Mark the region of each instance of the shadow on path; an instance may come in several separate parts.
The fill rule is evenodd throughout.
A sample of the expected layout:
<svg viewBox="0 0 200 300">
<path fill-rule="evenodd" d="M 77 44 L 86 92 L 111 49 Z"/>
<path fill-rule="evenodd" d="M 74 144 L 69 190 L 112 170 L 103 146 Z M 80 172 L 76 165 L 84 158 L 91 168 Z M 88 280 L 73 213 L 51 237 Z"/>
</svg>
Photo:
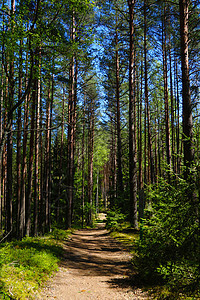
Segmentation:
<svg viewBox="0 0 200 300">
<path fill-rule="evenodd" d="M 61 266 L 76 270 L 79 276 L 108 276 L 119 275 L 123 276 L 127 275 L 130 271 L 130 262 L 131 256 L 127 252 L 123 251 L 122 247 L 117 242 L 110 238 L 109 233 L 103 228 L 101 227 L 97 229 L 87 230 L 80 230 L 76 232 L 72 235 L 71 239 L 65 243 L 65 250 L 64 259 Z"/>
<path fill-rule="evenodd" d="M 118 242 L 111 238 L 104 226 L 104 224 L 98 224 L 98 228 L 89 230 L 77 230 L 64 245 L 64 257 L 61 263 L 59 271 L 53 279 L 53 282 L 47 284 L 42 295 L 42 299 L 77 300 L 98 300 L 113 300 L 132 299 L 137 300 L 148 299 L 146 293 L 134 286 L 133 281 L 130 280 L 133 273 L 131 269 L 131 256 Z"/>
</svg>

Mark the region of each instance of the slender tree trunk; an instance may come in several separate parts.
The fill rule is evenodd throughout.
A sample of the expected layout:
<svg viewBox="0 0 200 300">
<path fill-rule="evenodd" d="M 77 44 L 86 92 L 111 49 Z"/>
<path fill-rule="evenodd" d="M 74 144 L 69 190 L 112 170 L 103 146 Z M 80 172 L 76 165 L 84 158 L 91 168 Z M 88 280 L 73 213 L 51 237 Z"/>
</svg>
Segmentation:
<svg viewBox="0 0 200 300">
<path fill-rule="evenodd" d="M 175 171 L 175 154 L 174 156 L 175 150 L 175 142 L 174 125 L 174 102 L 173 85 L 172 70 L 172 66 L 171 49 L 171 38 L 169 34 L 169 54 L 170 72 L 170 89 L 171 107 L 171 139 L 172 161 L 172 165 L 174 173 Z"/>
<path fill-rule="evenodd" d="M 139 196 L 139 219 L 140 221 L 142 217 L 143 219 L 144 211 L 144 193 L 143 180 L 142 161 L 142 149 L 143 151 L 142 142 L 142 97 L 143 83 L 142 85 L 143 77 L 143 64 L 141 63 L 141 86 L 140 91 L 141 89 L 140 96 L 140 100 L 138 97 L 138 152 L 139 170 L 139 178 L 138 182 Z"/>
<path fill-rule="evenodd" d="M 190 88 L 189 69 L 189 65 L 188 42 L 189 44 L 188 36 L 188 32 L 189 10 L 189 0 L 179 0 L 180 20 L 180 25 L 181 47 L 181 55 L 182 77 L 182 88 L 183 110 L 183 126 L 184 160 L 184 165 L 188 168 L 192 165 L 193 160 L 194 156 L 194 152 L 192 144 L 192 126 L 193 128 L 192 111 L 191 97 Z M 187 169 L 185 172 L 186 179 L 189 175 L 189 170 Z"/>
<path fill-rule="evenodd" d="M 13 190 L 13 180 L 12 176 L 13 174 L 12 170 L 13 162 L 13 154 L 12 133 L 12 128 L 13 116 L 12 109 L 11 111 L 14 101 L 14 51 L 13 49 L 14 45 L 13 38 L 11 41 L 12 45 L 11 50 L 9 54 L 10 63 L 9 68 L 9 93 L 8 114 L 8 125 L 9 131 L 7 135 L 7 184 L 6 182 L 7 189 L 6 196 L 7 194 L 6 201 L 6 216 L 7 214 L 6 223 L 6 233 L 12 233 L 7 237 L 10 239 L 13 232 L 13 205 L 12 201 L 13 193 L 12 188 Z M 11 10 L 10 12 L 11 20 L 14 21 L 15 5 L 15 0 L 11 0 Z M 11 27 L 10 29 L 13 35 L 14 26 L 14 22 L 11 22 Z"/>
<path fill-rule="evenodd" d="M 177 173 L 180 174 L 180 112 L 179 105 L 180 107 L 179 102 L 179 91 L 178 76 L 178 72 L 177 59 L 176 62 L 176 81 L 177 97 L 176 101 L 177 111 L 177 119 L 176 136 L 176 146 L 177 162 Z"/>
<path fill-rule="evenodd" d="M 145 98 L 147 118 L 148 137 L 148 155 L 149 159 L 148 160 L 150 164 L 150 174 L 149 179 L 151 179 L 151 183 L 153 184 L 155 183 L 155 179 L 154 162 L 153 155 L 152 142 L 151 131 L 150 122 L 151 124 L 150 117 L 149 103 L 148 88 L 148 75 L 147 56 L 147 41 L 146 37 L 147 33 L 147 22 L 146 13 L 147 15 L 146 8 L 146 0 L 144 2 L 144 55 L 145 73 Z"/>
<path fill-rule="evenodd" d="M 157 186 L 158 184 L 158 147 L 157 143 L 158 144 L 157 140 L 158 140 L 157 136 L 158 137 L 157 131 L 158 133 L 157 122 L 157 113 L 156 111 L 155 120 L 155 178 Z"/>
<path fill-rule="evenodd" d="M 60 207 L 61 189 L 61 185 L 63 173 L 63 166 L 62 168 L 63 162 L 63 155 L 64 137 L 64 120 L 65 102 L 65 92 L 63 87 L 62 109 L 62 117 L 61 134 L 61 139 L 60 144 L 61 142 L 60 151 L 59 169 L 59 180 L 58 193 L 58 197 L 56 213 L 56 219 L 58 223 L 59 221 L 60 211 Z"/>
<path fill-rule="evenodd" d="M 25 233 L 25 222 L 26 224 L 25 217 L 25 212 L 26 186 L 27 166 L 27 149 L 28 129 L 28 123 L 29 109 L 30 93 L 26 96 L 25 100 L 24 109 L 24 119 L 23 146 L 23 151 L 22 162 L 21 181 L 21 185 L 20 204 L 20 211 L 19 230 L 19 236 L 20 238 L 24 237 Z M 26 64 L 27 62 L 26 71 L 26 85 L 27 87 L 28 78 L 27 80 L 28 74 L 28 54 L 27 52 L 26 59 Z"/>
<path fill-rule="evenodd" d="M 158 155 L 158 173 L 161 178 L 162 176 L 161 160 L 162 146 L 161 135 L 160 131 L 161 133 L 161 128 L 159 119 L 159 115 L 158 106 L 157 108 L 157 112 L 158 128 L 158 150 L 159 148 Z"/>
<path fill-rule="evenodd" d="M 134 51 L 134 23 L 133 25 L 134 12 L 135 0 L 128 0 L 129 12 L 129 22 L 130 30 L 129 34 L 130 38 L 129 69 L 129 173 L 130 195 L 130 222 L 134 228 L 138 228 L 137 207 L 137 177 L 136 154 L 135 135 L 135 130 L 134 126 L 135 122 L 134 117 L 134 104 L 135 94 L 134 96 L 136 86 L 134 86 L 135 82 L 134 77 L 134 56 L 135 58 Z"/>
<path fill-rule="evenodd" d="M 52 145 L 52 129 L 51 131 L 52 126 L 53 110 L 54 92 L 54 76 L 52 73 L 51 82 L 51 94 L 50 111 L 50 126 L 49 139 L 49 187 L 48 191 L 49 197 L 48 216 L 49 231 L 51 231 L 51 208 L 52 196 L 51 198 L 52 192 L 52 171 L 51 173 L 52 165 L 52 153 L 51 155 L 52 149 L 51 151 Z"/>
<path fill-rule="evenodd" d="M 164 91 L 165 111 L 165 123 L 166 143 L 166 147 L 167 163 L 169 168 L 171 168 L 171 155 L 170 136 L 169 116 L 169 112 L 168 93 L 168 89 L 167 70 L 167 40 L 166 25 L 167 27 L 166 20 L 166 5 L 164 2 L 164 15 L 162 35 L 163 35 L 163 39 L 162 43 L 163 47 L 163 67 L 164 87 Z M 168 177 L 170 181 L 170 174 L 168 174 Z"/>
<path fill-rule="evenodd" d="M 82 229 L 84 226 L 84 218 L 85 202 L 85 169 L 84 171 L 85 165 L 85 107 L 86 103 L 85 99 L 85 95 L 84 93 L 84 97 L 83 112 L 83 117 L 82 138 Z"/>
<path fill-rule="evenodd" d="M 99 213 L 99 168 L 97 171 L 97 183 L 96 198 L 96 213 Z"/>
<path fill-rule="evenodd" d="M 89 123 L 88 142 L 88 201 L 89 205 L 88 220 L 88 225 L 91 226 L 93 221 L 92 218 L 92 214 L 93 196 L 93 157 L 94 139 L 94 99 L 92 99 L 90 104 L 89 115 Z"/>
<path fill-rule="evenodd" d="M 2 164 L 0 164 L 0 231 L 3 227 L 3 196 L 4 198 L 3 191 L 3 183 L 2 185 L 3 177 L 3 160 L 1 156 L 0 161 L 1 162 L 2 160 Z M 4 94 L 4 86 L 3 73 L 2 71 L 1 79 L 1 85 L 0 102 L 0 143 L 2 138 L 3 118 L 3 112 Z M 3 71 L 3 63 L 2 64 L 2 69 Z M 2 60 L 3 61 L 3 57 Z"/>
<path fill-rule="evenodd" d="M 44 159 L 43 140 L 43 136 L 41 131 L 40 133 L 40 173 L 39 192 L 39 223 L 40 233 L 41 231 L 44 235 L 45 224 L 45 220 L 44 215 L 45 217 L 44 200 L 45 200 L 44 193 L 45 189 L 44 184 L 44 172 L 45 166 L 44 168 L 45 163 Z M 44 127 L 43 126 L 43 108 L 41 104 L 40 106 L 40 128 Z"/>
<path fill-rule="evenodd" d="M 121 139 L 121 131 L 120 112 L 120 87 L 119 68 L 119 62 L 118 43 L 118 37 L 117 20 L 116 23 L 115 42 L 116 49 L 115 52 L 115 57 L 116 85 L 116 93 L 117 113 L 117 189 L 119 193 L 118 192 L 119 196 L 123 191 L 123 180 L 122 167 L 122 163 L 121 158 L 122 158 Z"/>
<path fill-rule="evenodd" d="M 116 197 L 116 158 L 116 130 L 115 113 L 111 112 L 110 115 L 110 122 L 111 138 L 111 142 L 110 140 L 111 145 L 110 160 L 110 171 L 111 175 L 110 188 L 110 209 L 111 207 L 111 210 L 114 205 Z"/>
<path fill-rule="evenodd" d="M 28 178 L 28 182 L 26 200 L 26 204 L 25 202 L 26 210 L 25 208 L 26 214 L 26 235 L 29 236 L 30 236 L 31 232 L 31 211 L 32 195 L 33 175 L 33 166 L 34 150 L 34 146 L 35 126 L 35 108 L 36 100 L 37 84 L 37 80 L 35 77 L 34 82 L 33 90 L 32 95 L 31 118 L 31 132 L 30 136 L 29 153 L 29 161 Z"/>
<path fill-rule="evenodd" d="M 44 205 L 45 215 L 44 222 L 45 220 L 45 232 L 49 232 L 50 227 L 49 220 L 49 204 L 50 206 L 49 200 L 50 202 L 49 195 L 50 173 L 50 120 L 51 100 L 51 82 L 50 73 L 49 75 L 49 79 L 47 96 L 46 113 L 46 131 L 45 150 L 45 164 L 44 177 L 44 181 L 45 187 L 44 185 L 45 197 L 45 201 Z"/>
<path fill-rule="evenodd" d="M 2 191 L 3 196 L 2 201 L 2 207 L 3 207 L 5 212 L 4 223 L 4 228 L 6 229 L 7 220 L 6 207 L 6 198 L 7 196 L 6 191 L 7 173 L 7 149 L 5 141 L 4 143 L 1 143 L 1 148 L 2 146 L 1 153 L 2 157 L 1 156 L 0 159 L 2 158 Z M 4 114 L 4 118 L 2 128 L 6 128 L 8 120 L 7 106 L 8 98 L 8 78 L 7 75 L 5 79 L 4 96 L 4 107 L 5 105 Z M 4 139 L 3 135 L 3 131 L 1 141 Z"/>
<path fill-rule="evenodd" d="M 17 136 L 17 227 L 17 236 L 19 236 L 20 220 L 20 216 L 21 190 L 21 132 L 22 126 L 21 117 L 21 105 L 18 109 L 17 128 L 18 129 Z M 21 99 L 22 95 L 22 41 L 20 41 L 20 46 L 19 61 L 20 59 L 19 66 L 19 97 L 17 98 Z"/>
<path fill-rule="evenodd" d="M 38 236 L 38 212 L 39 194 L 39 152 L 40 132 L 40 100 L 41 94 L 40 96 L 41 86 L 41 79 L 40 81 L 41 73 L 41 67 L 40 63 L 41 55 L 41 51 L 42 50 L 38 49 L 38 57 L 36 62 L 38 69 L 39 72 L 37 82 L 36 104 L 36 123 L 35 142 L 35 169 L 34 188 L 34 236 Z"/>
<path fill-rule="evenodd" d="M 74 173 L 74 160 L 75 138 L 75 59 L 73 55 L 71 62 L 70 71 L 70 72 L 69 76 L 71 84 L 69 94 L 68 115 L 68 169 L 68 183 L 67 187 L 68 191 L 67 196 L 67 206 L 66 223 L 66 227 L 70 229 L 72 222 L 72 211 L 73 205 Z M 71 36 L 71 40 L 75 42 L 75 15 L 74 10 L 72 16 Z"/>
</svg>

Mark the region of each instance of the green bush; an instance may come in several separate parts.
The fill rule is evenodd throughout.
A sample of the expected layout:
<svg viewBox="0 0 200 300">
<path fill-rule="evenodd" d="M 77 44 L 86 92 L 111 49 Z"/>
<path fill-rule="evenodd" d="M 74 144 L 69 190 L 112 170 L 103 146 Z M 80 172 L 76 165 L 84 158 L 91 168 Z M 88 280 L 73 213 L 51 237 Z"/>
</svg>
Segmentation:
<svg viewBox="0 0 200 300">
<path fill-rule="evenodd" d="M 52 232 L 51 233 L 51 237 L 52 235 L 53 239 L 60 241 L 64 241 L 68 236 L 69 232 L 65 230 L 57 228 L 54 228 Z"/>
<path fill-rule="evenodd" d="M 193 194 L 189 186 L 184 180 L 180 180 L 177 184 L 173 186 L 168 184 L 162 179 L 157 188 L 148 191 L 148 196 L 151 203 L 151 211 L 146 213 L 152 217 L 143 221 L 143 239 L 138 242 L 138 249 L 137 251 L 138 257 L 137 261 L 139 274 L 145 279 L 149 280 L 149 278 L 154 280 L 160 278 L 169 284 L 171 288 L 180 289 L 198 289 L 200 264 L 200 251 L 199 247 L 200 243 L 199 230 L 198 212 L 195 199 L 188 196 Z"/>
<path fill-rule="evenodd" d="M 109 229 L 111 231 L 118 231 L 122 230 L 122 225 L 124 222 L 126 218 L 127 217 L 118 210 L 111 210 L 107 212 L 106 228 Z"/>
</svg>

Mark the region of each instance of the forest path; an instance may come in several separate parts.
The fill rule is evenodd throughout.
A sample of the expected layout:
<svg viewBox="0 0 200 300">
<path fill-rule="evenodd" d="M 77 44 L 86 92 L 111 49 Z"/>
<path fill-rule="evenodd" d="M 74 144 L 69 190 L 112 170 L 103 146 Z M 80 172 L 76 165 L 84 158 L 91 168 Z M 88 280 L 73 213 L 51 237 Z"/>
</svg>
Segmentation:
<svg viewBox="0 0 200 300">
<path fill-rule="evenodd" d="M 140 289 L 131 287 L 129 279 L 131 255 L 120 246 L 119 243 L 110 237 L 108 231 L 104 228 L 104 224 L 100 223 L 96 229 L 79 230 L 72 234 L 71 238 L 64 244 L 64 258 L 61 263 L 59 271 L 46 285 L 41 294 L 41 299 L 75 300 L 78 299 L 98 299 L 102 300 L 110 299 L 114 300 L 131 299 L 148 299 L 147 294 Z"/>
</svg>

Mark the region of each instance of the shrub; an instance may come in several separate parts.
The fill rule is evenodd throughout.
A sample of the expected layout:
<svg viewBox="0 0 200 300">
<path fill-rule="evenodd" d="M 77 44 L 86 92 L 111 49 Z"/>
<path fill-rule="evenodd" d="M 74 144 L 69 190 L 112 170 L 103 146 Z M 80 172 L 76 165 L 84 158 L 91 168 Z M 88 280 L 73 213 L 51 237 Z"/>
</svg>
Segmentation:
<svg viewBox="0 0 200 300">
<path fill-rule="evenodd" d="M 161 180 L 159 185 L 155 190 L 150 190 L 148 195 L 151 202 L 151 218 L 144 220 L 143 239 L 138 242 L 138 257 L 137 261 L 139 274 L 145 279 L 151 278 L 154 280 L 159 278 L 167 282 L 173 288 L 184 290 L 183 289 L 197 288 L 199 280 L 200 256 L 200 252 L 199 245 L 200 245 L 198 216 L 195 204 L 195 199 L 188 198 L 190 186 L 183 180 L 179 180 L 178 184 L 173 186 L 168 184 Z"/>
<path fill-rule="evenodd" d="M 106 228 L 109 229 L 111 231 L 118 231 L 122 230 L 122 225 L 126 218 L 127 217 L 118 210 L 114 211 L 115 210 L 111 210 L 107 213 Z"/>
</svg>

